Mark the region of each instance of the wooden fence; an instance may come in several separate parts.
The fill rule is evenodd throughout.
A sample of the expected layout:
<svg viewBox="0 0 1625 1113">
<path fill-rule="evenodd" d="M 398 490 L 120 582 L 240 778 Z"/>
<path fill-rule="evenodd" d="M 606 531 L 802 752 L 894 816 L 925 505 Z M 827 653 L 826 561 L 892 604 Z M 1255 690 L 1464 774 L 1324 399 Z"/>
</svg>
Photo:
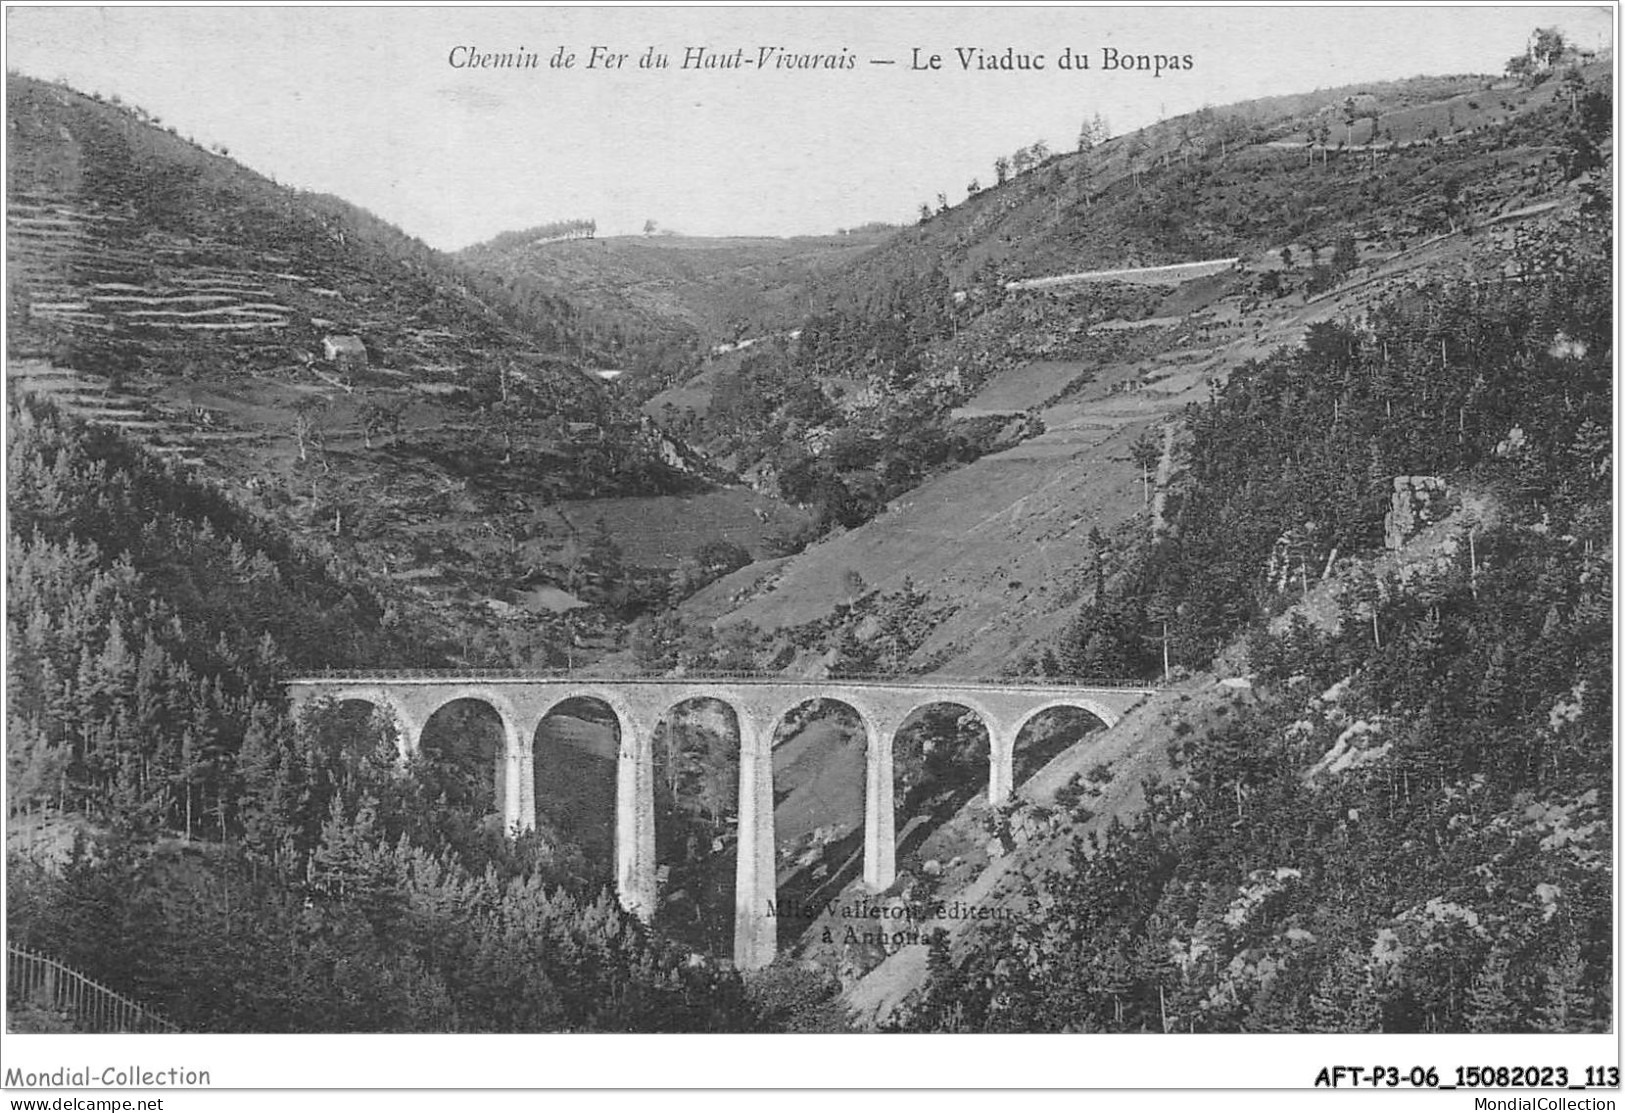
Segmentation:
<svg viewBox="0 0 1625 1113">
<path fill-rule="evenodd" d="M 8 943 L 6 961 L 7 1001 L 13 1004 L 27 1003 L 70 1016 L 76 1031 L 88 1033 L 172 1033 L 180 1031 L 176 1026 L 144 1007 L 48 957 Z"/>
</svg>

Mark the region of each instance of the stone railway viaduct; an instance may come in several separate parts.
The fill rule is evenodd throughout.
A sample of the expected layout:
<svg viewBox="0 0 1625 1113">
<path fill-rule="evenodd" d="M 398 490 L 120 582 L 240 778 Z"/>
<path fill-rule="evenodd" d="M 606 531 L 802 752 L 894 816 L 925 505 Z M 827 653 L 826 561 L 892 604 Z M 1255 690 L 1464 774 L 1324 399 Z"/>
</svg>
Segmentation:
<svg viewBox="0 0 1625 1113">
<path fill-rule="evenodd" d="M 1107 682 L 1066 685 L 942 678 L 796 680 L 773 676 L 735 675 L 639 678 L 546 674 L 357 671 L 295 677 L 287 686 L 294 710 L 321 700 L 364 702 L 394 715 L 403 756 L 417 752 L 425 725 L 436 711 L 458 699 L 483 701 L 500 717 L 506 742 L 499 758 L 503 816 L 508 829 L 531 830 L 535 825 L 534 740 L 544 717 L 568 699 L 596 699 L 613 711 L 619 727 L 615 828 L 616 889 L 623 907 L 645 919 L 653 915 L 657 895 L 654 806 L 653 736 L 660 721 L 680 704 L 699 699 L 719 700 L 734 712 L 740 743 L 734 962 L 743 969 L 759 968 L 773 961 L 777 934 L 769 909 L 776 892 L 771 742 L 791 711 L 815 699 L 838 701 L 855 711 L 867 733 L 863 881 L 872 892 L 887 889 L 895 879 L 892 749 L 896 732 L 915 711 L 936 704 L 961 705 L 977 715 L 987 729 L 991 746 L 988 797 L 993 805 L 1007 801 L 1013 792 L 1014 747 L 1021 729 L 1037 715 L 1053 708 L 1079 708 L 1111 727 L 1152 689 L 1142 685 Z"/>
</svg>

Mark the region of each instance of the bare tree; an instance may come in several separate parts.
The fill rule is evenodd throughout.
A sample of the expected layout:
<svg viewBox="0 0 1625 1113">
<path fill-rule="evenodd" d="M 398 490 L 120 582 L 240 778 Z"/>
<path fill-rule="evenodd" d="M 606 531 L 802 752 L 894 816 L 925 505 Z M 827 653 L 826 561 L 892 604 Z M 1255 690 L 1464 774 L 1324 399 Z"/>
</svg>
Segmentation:
<svg viewBox="0 0 1625 1113">
<path fill-rule="evenodd" d="M 1141 435 L 1131 446 L 1130 453 L 1132 461 L 1142 470 L 1143 495 L 1145 504 L 1149 506 L 1149 483 L 1151 470 L 1160 464 L 1163 449 L 1149 430 Z"/>
<path fill-rule="evenodd" d="M 1140 186 L 1140 174 L 1143 168 L 1142 161 L 1148 149 L 1148 143 L 1144 136 L 1143 132 L 1135 132 L 1130 139 L 1125 154 L 1136 188 Z"/>
<path fill-rule="evenodd" d="M 326 400 L 318 396 L 310 395 L 300 399 L 294 406 L 295 415 L 294 432 L 301 463 L 308 462 L 308 448 L 319 435 L 318 411 L 325 408 Z"/>
</svg>

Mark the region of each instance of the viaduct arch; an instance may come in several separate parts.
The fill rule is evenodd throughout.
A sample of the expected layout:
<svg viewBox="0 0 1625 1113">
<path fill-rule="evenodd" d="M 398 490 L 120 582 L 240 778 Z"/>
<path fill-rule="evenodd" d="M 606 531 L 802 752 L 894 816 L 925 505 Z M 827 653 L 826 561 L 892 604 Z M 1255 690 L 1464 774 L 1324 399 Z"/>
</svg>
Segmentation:
<svg viewBox="0 0 1625 1113">
<path fill-rule="evenodd" d="M 745 970 L 768 965 L 776 953 L 776 931 L 771 916 L 776 880 L 773 811 L 772 739 L 789 713 L 813 699 L 843 702 L 858 714 L 866 735 L 863 879 L 872 892 L 887 889 L 896 878 L 896 838 L 893 802 L 893 744 L 897 731 L 914 711 L 937 704 L 959 704 L 976 714 L 987 728 L 990 744 L 988 797 L 997 806 L 1012 797 L 1015 743 L 1022 728 L 1042 712 L 1059 707 L 1083 709 L 1111 727 L 1152 689 L 1140 684 L 1031 684 L 1013 680 L 900 679 L 880 680 L 796 680 L 770 676 L 623 678 L 546 674 L 369 671 L 328 673 L 295 678 L 287 684 L 293 710 L 321 700 L 366 702 L 395 716 L 402 757 L 418 752 L 425 725 L 437 710 L 459 699 L 485 702 L 501 719 L 504 738 L 503 818 L 509 831 L 535 828 L 534 740 L 543 718 L 568 699 L 591 699 L 609 708 L 618 721 L 620 740 L 616 768 L 615 873 L 617 894 L 623 907 L 642 918 L 651 918 L 657 902 L 652 737 L 663 716 L 687 700 L 714 699 L 731 708 L 737 721 L 740 744 L 734 961 Z"/>
</svg>

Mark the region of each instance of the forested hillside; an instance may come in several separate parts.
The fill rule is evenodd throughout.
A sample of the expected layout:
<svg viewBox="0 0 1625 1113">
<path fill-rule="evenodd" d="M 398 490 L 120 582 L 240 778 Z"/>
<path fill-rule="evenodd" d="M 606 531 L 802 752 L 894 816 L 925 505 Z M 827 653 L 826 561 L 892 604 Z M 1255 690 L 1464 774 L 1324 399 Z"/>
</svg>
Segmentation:
<svg viewBox="0 0 1625 1113">
<path fill-rule="evenodd" d="M 1360 321 L 1313 329 L 1304 345 L 1245 368 L 1191 415 L 1190 475 L 1171 497 L 1169 529 L 1133 555 L 1123 585 L 1084 609 L 1046 667 L 1067 671 L 1140 661 L 1139 631 L 1163 627 L 1180 660 L 1198 667 L 1245 630 L 1245 661 L 1260 698 L 1238 701 L 1216 729 L 1167 738 L 1179 775 L 1149 789 L 1142 813 L 1073 848 L 1069 864 L 1032 885 L 1044 915 L 963 954 L 938 949 L 927 999 L 906 1026 L 929 1030 L 1266 1031 L 1605 1031 L 1612 1009 L 1612 372 L 1611 207 L 1601 194 L 1506 282 L 1432 284 Z M 1442 476 L 1463 502 L 1430 555 L 1397 571 L 1377 561 L 1395 474 Z M 1270 624 L 1271 615 L 1307 596 L 1324 571 L 1321 615 Z"/>
<path fill-rule="evenodd" d="M 318 558 L 209 486 L 181 475 L 108 432 L 88 430 L 40 406 L 12 404 L 9 425 L 7 784 L 15 850 L 20 831 L 51 817 L 87 822 L 64 863 L 14 853 L 8 868 L 8 938 L 44 949 L 97 980 L 149 1003 L 186 1031 L 334 1031 L 745 1030 L 759 1025 L 738 978 L 653 937 L 582 871 L 576 849 L 546 829 L 513 843 L 492 819 L 487 767 L 470 739 L 397 763 L 393 727 L 332 707 L 290 722 L 280 685 L 292 669 L 343 664 L 424 663 L 438 637 L 408 601 L 378 590 L 352 569 Z"/>
<path fill-rule="evenodd" d="M 78 427 L 46 405 L 12 403 L 8 442 L 8 621 L 12 632 L 7 756 L 12 810 L 42 801 L 100 817 L 139 812 L 151 823 L 187 831 L 230 829 L 238 824 L 236 768 L 244 738 L 256 722 L 262 731 L 283 709 L 280 681 L 289 668 L 327 667 L 331 662 L 406 661 L 436 641 L 424 626 L 411 622 L 350 570 L 319 558 L 207 485 L 188 480 L 111 432 Z"/>
<path fill-rule="evenodd" d="M 1136 569 L 1120 588 L 1081 611 L 1061 650 L 1065 662 L 1084 672 L 1130 668 L 1142 661 L 1137 640 L 1113 632 L 1165 621 L 1173 660 L 1201 663 L 1265 607 L 1264 584 L 1285 566 L 1316 579 L 1336 561 L 1380 544 L 1396 475 L 1442 475 L 1496 492 L 1495 503 L 1516 503 L 1540 530 L 1579 538 L 1587 553 L 1609 541 L 1612 290 L 1607 278 L 1608 201 L 1600 191 L 1591 204 L 1546 234 L 1526 240 L 1510 262 L 1514 278 L 1433 279 L 1401 298 L 1375 306 L 1363 320 L 1314 325 L 1300 348 L 1280 351 L 1233 374 L 1212 403 L 1190 411 L 1187 480 L 1170 497 L 1168 533 L 1140 539 L 1144 548 L 1127 562 Z"/>
</svg>

